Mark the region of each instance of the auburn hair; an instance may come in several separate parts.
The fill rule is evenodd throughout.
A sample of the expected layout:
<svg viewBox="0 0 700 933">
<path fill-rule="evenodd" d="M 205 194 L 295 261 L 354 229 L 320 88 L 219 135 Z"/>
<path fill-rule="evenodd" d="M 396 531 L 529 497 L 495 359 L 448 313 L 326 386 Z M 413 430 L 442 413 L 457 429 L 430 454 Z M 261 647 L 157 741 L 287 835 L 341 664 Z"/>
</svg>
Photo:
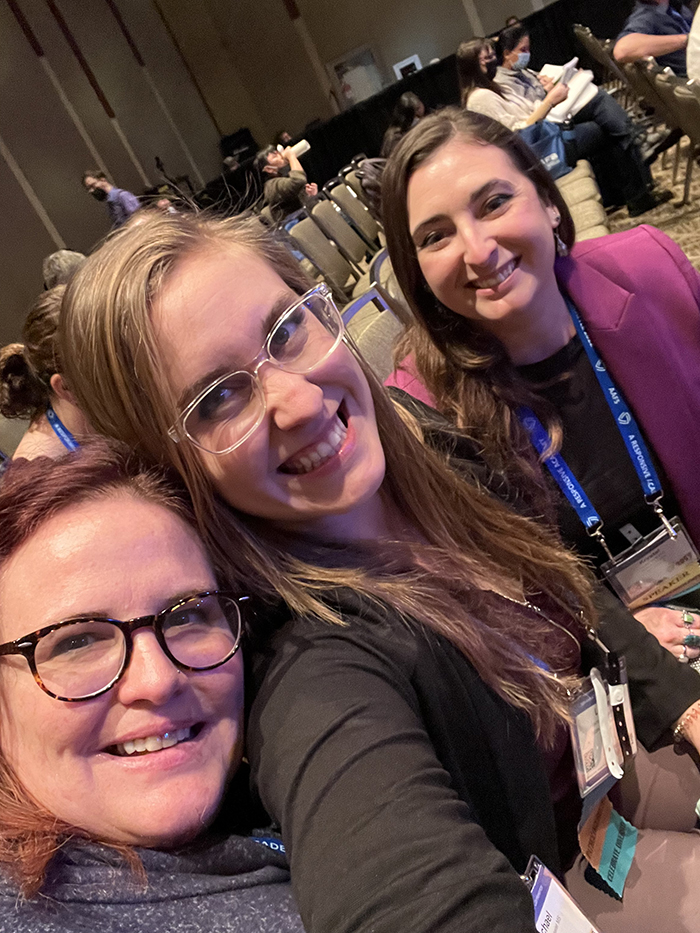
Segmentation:
<svg viewBox="0 0 700 933">
<path fill-rule="evenodd" d="M 168 509 L 195 529 L 196 523 L 187 497 L 178 476 L 168 476 L 161 470 L 147 467 L 125 446 L 102 439 L 91 439 L 82 447 L 57 459 L 42 457 L 29 461 L 21 459 L 9 463 L 0 483 L 0 589 L 3 584 L 3 566 L 44 523 L 69 508 L 88 500 L 102 499 L 125 493 Z M 23 786 L 21 778 L 9 764 L 0 745 L 0 866 L 16 883 L 23 896 L 28 898 L 41 891 L 52 856 L 69 840 L 77 839 L 101 843 L 119 852 L 141 880 L 145 879 L 143 868 L 133 847 L 97 837 L 59 819 L 39 804 Z M 13 714 L 2 691 L 2 669 L 0 665 L 0 716 L 9 717 Z"/>
</svg>

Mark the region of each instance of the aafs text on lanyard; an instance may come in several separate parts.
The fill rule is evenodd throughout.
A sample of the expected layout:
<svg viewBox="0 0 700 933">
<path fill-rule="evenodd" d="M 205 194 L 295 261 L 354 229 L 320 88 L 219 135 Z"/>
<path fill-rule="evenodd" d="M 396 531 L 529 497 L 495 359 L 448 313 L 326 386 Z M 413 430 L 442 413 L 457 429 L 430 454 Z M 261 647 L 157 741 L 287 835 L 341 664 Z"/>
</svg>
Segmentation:
<svg viewBox="0 0 700 933">
<path fill-rule="evenodd" d="M 667 519 L 661 504 L 663 490 L 640 430 L 622 394 L 613 382 L 602 360 L 594 347 L 573 305 L 567 300 L 569 311 L 638 476 L 647 503 L 659 517 L 660 527 L 646 536 L 639 536 L 632 546 L 613 557 L 603 534 L 603 521 L 564 459 L 559 454 L 545 458 L 544 463 L 591 536 L 597 539 L 609 559 L 601 568 L 602 573 L 626 606 L 632 610 L 654 603 L 678 597 L 700 586 L 700 556 L 679 518 Z M 533 411 L 523 406 L 518 411 L 518 416 L 537 452 L 543 454 L 550 445 L 549 435 Z"/>
</svg>

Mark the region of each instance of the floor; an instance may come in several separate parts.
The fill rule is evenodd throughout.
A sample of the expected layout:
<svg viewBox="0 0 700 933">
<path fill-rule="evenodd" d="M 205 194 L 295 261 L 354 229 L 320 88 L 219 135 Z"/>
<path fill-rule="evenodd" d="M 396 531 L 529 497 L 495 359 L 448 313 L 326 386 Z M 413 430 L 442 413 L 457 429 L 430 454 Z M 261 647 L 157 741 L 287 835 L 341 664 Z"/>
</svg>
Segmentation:
<svg viewBox="0 0 700 933">
<path fill-rule="evenodd" d="M 696 268 L 700 271 L 700 166 L 694 165 L 690 195 L 690 204 L 678 207 L 683 195 L 688 140 L 684 138 L 681 142 L 681 155 L 676 186 L 672 182 L 675 148 L 666 153 L 666 166 L 661 157 L 652 167 L 653 176 L 661 188 L 670 188 L 677 195 L 674 199 L 638 218 L 630 219 L 624 209 L 613 214 L 609 217 L 612 233 L 625 230 L 642 223 L 650 224 L 662 230 L 679 244 Z"/>
</svg>

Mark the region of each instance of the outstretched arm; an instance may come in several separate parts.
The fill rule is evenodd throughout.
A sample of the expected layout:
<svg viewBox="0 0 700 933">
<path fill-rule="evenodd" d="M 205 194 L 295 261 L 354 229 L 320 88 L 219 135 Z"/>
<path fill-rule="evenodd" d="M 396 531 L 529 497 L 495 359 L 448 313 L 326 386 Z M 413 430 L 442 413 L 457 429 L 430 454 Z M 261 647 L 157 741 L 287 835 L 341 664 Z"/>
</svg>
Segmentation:
<svg viewBox="0 0 700 933">
<path fill-rule="evenodd" d="M 621 37 L 616 43 L 613 50 L 613 56 L 620 63 L 632 62 L 650 56 L 656 57 L 686 48 L 688 36 L 684 34 L 679 34 L 658 36 L 639 33 L 631 33 Z"/>
</svg>

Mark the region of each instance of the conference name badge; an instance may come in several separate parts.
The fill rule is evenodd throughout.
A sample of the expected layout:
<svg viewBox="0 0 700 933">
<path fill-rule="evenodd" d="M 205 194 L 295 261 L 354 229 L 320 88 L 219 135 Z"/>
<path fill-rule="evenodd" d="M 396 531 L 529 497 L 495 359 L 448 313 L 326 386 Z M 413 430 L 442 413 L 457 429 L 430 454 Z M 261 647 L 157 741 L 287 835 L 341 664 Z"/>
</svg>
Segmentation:
<svg viewBox="0 0 700 933">
<path fill-rule="evenodd" d="M 668 522 L 675 535 L 665 525 L 643 537 L 628 549 L 602 565 L 601 570 L 613 589 L 631 611 L 673 598 L 700 585 L 700 557 L 681 521 L 676 517 Z"/>
</svg>

